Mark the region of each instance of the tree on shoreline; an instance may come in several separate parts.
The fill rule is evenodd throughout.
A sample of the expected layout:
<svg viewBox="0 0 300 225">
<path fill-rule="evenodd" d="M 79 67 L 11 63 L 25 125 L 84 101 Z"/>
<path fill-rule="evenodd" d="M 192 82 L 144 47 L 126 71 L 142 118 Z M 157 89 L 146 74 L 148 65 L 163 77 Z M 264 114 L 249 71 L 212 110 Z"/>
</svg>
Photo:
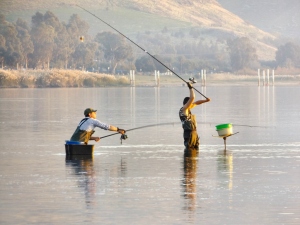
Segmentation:
<svg viewBox="0 0 300 225">
<path fill-rule="evenodd" d="M 94 40 L 99 44 L 99 51 L 103 51 L 105 59 L 109 61 L 111 66 L 110 70 L 112 74 L 115 74 L 115 71 L 118 64 L 128 58 L 132 58 L 132 50 L 131 46 L 127 43 L 125 39 L 119 35 L 111 32 L 103 32 L 97 34 Z"/>
<path fill-rule="evenodd" d="M 227 41 L 228 45 L 231 63 L 232 68 L 235 72 L 236 71 L 246 68 L 253 68 L 253 66 L 257 64 L 257 58 L 256 50 L 251 44 L 249 39 L 245 37 L 241 37 L 243 38 L 237 38 L 233 40 L 229 40 Z M 254 68 L 258 68 L 256 67 L 254 67 Z"/>
<path fill-rule="evenodd" d="M 289 42 L 284 45 L 279 46 L 278 50 L 276 53 L 276 61 L 278 66 L 289 68 L 296 67 L 296 68 L 300 68 L 300 46 L 295 44 L 291 42 Z"/>
<path fill-rule="evenodd" d="M 25 64 L 25 67 L 27 70 L 28 66 L 28 60 L 29 54 L 33 53 L 34 49 L 34 47 L 30 34 L 30 30 L 26 22 L 27 21 L 21 20 L 23 19 L 18 19 L 16 23 L 16 28 L 18 32 L 18 38 L 19 38 L 21 42 L 22 50 L 21 57 L 23 62 L 24 60 Z"/>
</svg>

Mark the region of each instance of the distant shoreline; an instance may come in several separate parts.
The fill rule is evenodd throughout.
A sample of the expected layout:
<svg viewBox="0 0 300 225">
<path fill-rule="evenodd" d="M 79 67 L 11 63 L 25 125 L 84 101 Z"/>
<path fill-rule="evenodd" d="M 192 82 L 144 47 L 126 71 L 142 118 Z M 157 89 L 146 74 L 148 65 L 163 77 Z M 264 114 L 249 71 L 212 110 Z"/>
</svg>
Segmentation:
<svg viewBox="0 0 300 225">
<path fill-rule="evenodd" d="M 61 70 L 57 69 L 49 70 L 6 70 L 0 69 L 0 88 L 76 88 L 99 87 L 128 87 L 132 86 L 129 75 L 115 75 L 74 70 Z M 215 74 L 207 74 L 206 85 L 199 75 L 195 76 L 196 83 L 195 86 L 244 86 L 258 86 L 258 75 L 239 75 L 224 73 Z M 160 87 L 168 86 L 186 86 L 181 79 L 174 75 L 160 75 L 159 81 L 156 81 L 154 74 L 137 74 L 135 77 L 135 82 L 134 86 L 139 87 L 156 87 L 158 82 Z M 274 86 L 281 86 L 285 85 L 290 86 L 300 85 L 300 75 L 275 75 L 275 79 Z M 264 81 L 260 76 L 260 86 L 273 86 L 273 79 L 270 75 L 269 82 L 266 76 Z M 182 75 L 182 78 L 188 81 L 190 75 Z"/>
</svg>

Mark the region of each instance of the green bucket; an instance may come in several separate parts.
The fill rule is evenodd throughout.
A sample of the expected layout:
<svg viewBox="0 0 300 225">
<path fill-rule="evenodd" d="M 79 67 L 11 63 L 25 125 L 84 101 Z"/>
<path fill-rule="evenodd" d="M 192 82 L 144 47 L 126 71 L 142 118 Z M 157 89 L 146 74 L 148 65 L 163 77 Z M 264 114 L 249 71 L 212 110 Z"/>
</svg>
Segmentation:
<svg viewBox="0 0 300 225">
<path fill-rule="evenodd" d="M 216 125 L 216 129 L 217 131 L 220 130 L 230 128 L 232 127 L 232 124 L 230 123 L 226 124 L 224 124 Z"/>
</svg>

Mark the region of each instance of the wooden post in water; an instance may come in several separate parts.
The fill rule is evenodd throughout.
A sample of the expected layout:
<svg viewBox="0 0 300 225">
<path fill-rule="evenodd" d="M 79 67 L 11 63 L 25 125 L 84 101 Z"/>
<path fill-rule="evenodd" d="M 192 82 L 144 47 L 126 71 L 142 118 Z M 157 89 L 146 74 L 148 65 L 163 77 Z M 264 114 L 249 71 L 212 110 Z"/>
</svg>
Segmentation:
<svg viewBox="0 0 300 225">
<path fill-rule="evenodd" d="M 130 70 L 129 76 L 130 82 L 130 86 L 132 86 L 132 70 Z"/>
<path fill-rule="evenodd" d="M 267 69 L 267 86 L 269 86 L 269 69 Z"/>
<path fill-rule="evenodd" d="M 260 70 L 259 68 L 257 72 L 258 76 L 258 86 L 260 86 Z"/>
<path fill-rule="evenodd" d="M 155 86 L 159 87 L 160 85 L 160 72 L 157 70 L 155 70 Z"/>
<path fill-rule="evenodd" d="M 135 72 L 134 74 L 135 71 L 134 70 L 130 70 L 130 83 L 131 87 L 134 87 L 135 85 Z"/>
<path fill-rule="evenodd" d="M 206 70 L 204 70 L 204 86 L 206 86 Z"/>
<path fill-rule="evenodd" d="M 272 71 L 272 79 L 273 79 L 272 83 L 273 87 L 275 83 L 274 84 L 275 80 L 275 74 L 273 69 Z"/>
<path fill-rule="evenodd" d="M 203 70 L 201 70 L 201 85 L 204 86 L 204 81 Z"/>
<path fill-rule="evenodd" d="M 263 70 L 263 86 L 265 86 L 265 70 Z"/>
</svg>

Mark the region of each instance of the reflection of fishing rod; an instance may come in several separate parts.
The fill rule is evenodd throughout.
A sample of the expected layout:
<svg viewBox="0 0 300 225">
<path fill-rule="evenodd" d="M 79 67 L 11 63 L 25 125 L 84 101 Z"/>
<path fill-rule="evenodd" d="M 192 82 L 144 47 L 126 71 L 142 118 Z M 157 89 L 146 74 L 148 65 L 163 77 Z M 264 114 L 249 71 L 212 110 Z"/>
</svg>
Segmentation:
<svg viewBox="0 0 300 225">
<path fill-rule="evenodd" d="M 128 40 L 139 48 L 146 53 L 155 60 L 170 71 L 183 81 L 186 83 L 189 83 L 186 81 L 171 69 L 151 54 L 136 43 L 122 33 L 100 18 L 94 14 L 90 12 L 84 8 L 76 4 L 76 6 L 82 9 L 93 16 L 98 19 L 105 24 L 117 32 Z M 194 87 L 192 88 L 205 98 L 207 99 L 208 98 L 196 89 Z"/>
</svg>

